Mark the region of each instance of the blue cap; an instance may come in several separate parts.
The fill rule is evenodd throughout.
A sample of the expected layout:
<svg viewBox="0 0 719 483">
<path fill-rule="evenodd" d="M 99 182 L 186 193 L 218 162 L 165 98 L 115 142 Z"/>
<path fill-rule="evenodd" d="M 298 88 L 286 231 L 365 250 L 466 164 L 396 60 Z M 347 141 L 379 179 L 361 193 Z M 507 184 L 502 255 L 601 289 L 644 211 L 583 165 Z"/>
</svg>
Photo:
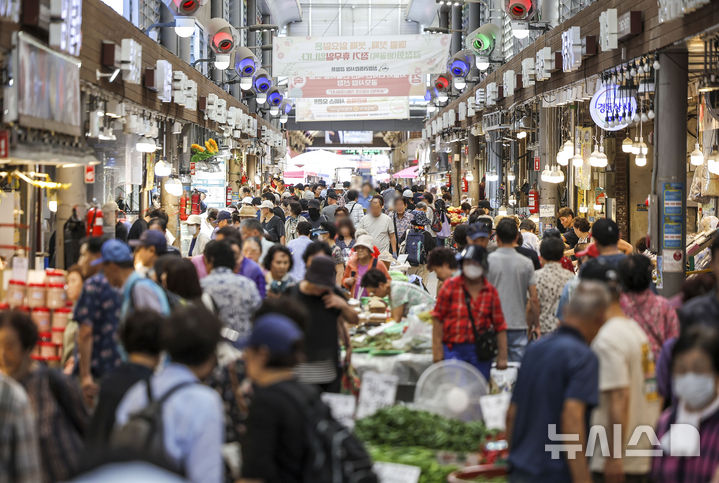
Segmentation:
<svg viewBox="0 0 719 483">
<path fill-rule="evenodd" d="M 290 355 L 294 343 L 303 339 L 303 332 L 292 320 L 283 315 L 275 313 L 268 313 L 257 318 L 252 328 L 250 335 L 241 343 L 241 347 L 267 347 L 272 356 Z"/>
<path fill-rule="evenodd" d="M 133 255 L 128 245 L 120 240 L 112 239 L 103 243 L 101 250 L 101 257 L 93 261 L 91 265 L 95 266 L 104 263 L 122 263 L 133 262 Z"/>
<path fill-rule="evenodd" d="M 218 222 L 224 220 L 231 220 L 232 218 L 232 216 L 230 212 L 224 210 L 219 212 L 217 219 Z"/>
<path fill-rule="evenodd" d="M 492 228 L 492 224 L 487 220 L 478 220 L 478 221 L 469 225 L 467 235 L 471 240 L 475 240 L 482 237 L 487 238 L 491 235 Z"/>
<path fill-rule="evenodd" d="M 130 241 L 129 244 L 134 247 L 147 247 L 151 246 L 155 247 L 156 253 L 159 255 L 164 254 L 167 250 L 167 241 L 164 233 L 158 230 L 151 229 L 143 232 L 139 239 Z"/>
</svg>

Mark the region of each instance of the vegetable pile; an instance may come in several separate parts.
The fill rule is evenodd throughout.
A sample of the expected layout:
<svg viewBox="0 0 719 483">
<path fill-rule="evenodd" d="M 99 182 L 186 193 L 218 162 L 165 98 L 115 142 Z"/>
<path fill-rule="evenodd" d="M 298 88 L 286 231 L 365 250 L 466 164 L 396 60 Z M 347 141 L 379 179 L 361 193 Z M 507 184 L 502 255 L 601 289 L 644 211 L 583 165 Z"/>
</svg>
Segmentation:
<svg viewBox="0 0 719 483">
<path fill-rule="evenodd" d="M 433 450 L 419 447 L 393 447 L 386 445 L 370 445 L 367 447 L 374 462 L 375 461 L 395 463 L 419 467 L 421 471 L 419 483 L 433 483 L 446 482 L 449 474 L 456 470 L 456 467 L 440 465 Z"/>
<path fill-rule="evenodd" d="M 469 452 L 480 451 L 483 442 L 488 433 L 482 422 L 471 422 L 467 423 L 442 417 L 428 412 L 412 410 L 404 406 L 397 405 L 379 410 L 373 415 L 356 422 L 355 431 L 358 437 L 368 444 L 377 445 L 386 445 L 396 447 L 418 446 L 425 449 L 461 452 Z"/>
</svg>

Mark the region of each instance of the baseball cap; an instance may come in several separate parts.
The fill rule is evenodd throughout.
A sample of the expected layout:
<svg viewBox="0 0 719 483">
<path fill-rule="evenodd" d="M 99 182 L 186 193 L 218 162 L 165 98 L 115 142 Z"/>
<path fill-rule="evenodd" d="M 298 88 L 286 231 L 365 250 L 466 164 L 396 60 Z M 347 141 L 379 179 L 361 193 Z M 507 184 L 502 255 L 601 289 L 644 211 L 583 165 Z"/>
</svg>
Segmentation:
<svg viewBox="0 0 719 483">
<path fill-rule="evenodd" d="M 201 225 L 202 221 L 201 217 L 200 216 L 195 214 L 196 215 L 190 215 L 185 222 L 188 225 Z"/>
<path fill-rule="evenodd" d="M 475 240 L 479 238 L 488 238 L 491 234 L 492 228 L 492 224 L 489 220 L 481 219 L 474 223 L 470 224 L 468 230 L 467 235 L 471 240 Z"/>
<path fill-rule="evenodd" d="M 147 247 L 151 246 L 155 247 L 156 252 L 158 255 L 163 254 L 167 251 L 167 241 L 163 232 L 156 230 L 147 230 L 142 233 L 139 239 L 130 241 L 129 244 L 134 247 Z"/>
<path fill-rule="evenodd" d="M 487 251 L 484 247 L 476 245 L 470 245 L 463 250 L 458 256 L 460 263 L 466 260 L 471 260 L 476 262 L 485 267 L 487 266 Z"/>
<path fill-rule="evenodd" d="M 242 204 L 251 205 L 253 202 L 253 198 L 248 196 L 249 197 L 244 197 L 242 200 Z"/>
<path fill-rule="evenodd" d="M 411 198 L 413 197 L 413 193 L 411 190 L 407 189 L 403 191 L 402 196 L 402 197 L 407 198 Z"/>
<path fill-rule="evenodd" d="M 133 256 L 128 245 L 120 240 L 112 239 L 104 242 L 101 248 L 101 257 L 93 261 L 90 265 L 95 266 L 104 263 L 133 263 Z"/>
<path fill-rule="evenodd" d="M 313 258 L 311 264 L 307 267 L 305 275 L 305 281 L 317 285 L 327 287 L 334 287 L 336 279 L 336 270 L 334 261 L 331 258 L 324 255 L 320 255 Z"/>
<path fill-rule="evenodd" d="M 289 355 L 294 344 L 303 339 L 303 332 L 292 320 L 283 315 L 275 313 L 269 313 L 261 316 L 256 319 L 248 337 L 240 343 L 241 348 L 254 347 L 266 347 L 272 356 L 276 356 Z"/>
<path fill-rule="evenodd" d="M 606 283 L 611 282 L 617 282 L 619 277 L 616 265 L 603 258 L 595 258 L 583 264 L 580 271 L 580 280 L 593 280 Z"/>
<path fill-rule="evenodd" d="M 339 197 L 337 193 L 333 190 L 328 190 L 327 193 L 327 197 L 333 199 L 338 199 Z"/>
<path fill-rule="evenodd" d="M 261 203 L 260 208 L 266 208 L 271 210 L 274 209 L 274 205 L 271 201 L 267 200 L 265 200 Z"/>
<path fill-rule="evenodd" d="M 602 218 L 594 222 L 591 231 L 592 238 L 601 246 L 607 246 L 617 244 L 619 239 L 619 229 L 617 224 L 612 220 L 608 218 Z"/>
<path fill-rule="evenodd" d="M 230 212 L 224 210 L 219 212 L 217 219 L 218 222 L 224 220 L 231 220 L 232 218 L 232 216 Z"/>
</svg>

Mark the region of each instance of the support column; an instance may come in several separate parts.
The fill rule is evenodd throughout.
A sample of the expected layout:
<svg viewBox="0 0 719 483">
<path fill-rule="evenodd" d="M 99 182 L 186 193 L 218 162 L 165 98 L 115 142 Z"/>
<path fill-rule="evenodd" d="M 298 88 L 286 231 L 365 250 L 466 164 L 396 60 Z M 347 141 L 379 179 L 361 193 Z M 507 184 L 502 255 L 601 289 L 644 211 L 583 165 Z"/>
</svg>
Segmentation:
<svg viewBox="0 0 719 483">
<path fill-rule="evenodd" d="M 660 68 L 658 72 L 656 101 L 658 106 L 655 124 L 655 183 L 654 188 L 659 202 L 649 208 L 659 211 L 654 218 L 659 220 L 658 255 L 662 257 L 662 286 L 659 290 L 660 294 L 668 297 L 678 293 L 685 278 L 686 248 L 686 151 L 688 71 L 688 55 L 686 47 L 664 51 L 659 56 Z M 673 205 L 681 203 L 681 209 Z"/>
<path fill-rule="evenodd" d="M 479 200 L 479 184 L 481 180 L 480 178 L 479 163 L 479 137 L 469 134 L 468 137 L 468 160 L 467 164 L 473 176 L 473 181 L 468 184 L 468 192 L 475 205 Z"/>
<path fill-rule="evenodd" d="M 441 28 L 449 28 L 449 21 L 450 7 L 446 6 L 441 6 L 438 15 L 438 26 Z"/>
<path fill-rule="evenodd" d="M 461 147 L 460 143 L 453 143 L 452 157 L 449 161 L 449 165 L 451 174 L 452 192 L 452 206 L 460 206 L 462 188 L 461 161 Z"/>
<path fill-rule="evenodd" d="M 256 25 L 257 13 L 257 5 L 256 0 L 246 0 L 247 12 L 246 27 Z M 253 32 L 248 31 L 247 38 L 247 45 L 251 47 L 259 45 L 258 38 L 258 34 Z M 252 113 L 256 112 L 257 104 L 255 97 L 253 96 L 246 101 L 250 112 Z M 258 62 L 262 62 L 261 52 L 255 49 L 251 49 L 257 58 Z"/>
<path fill-rule="evenodd" d="M 211 0 L 211 18 L 224 18 L 223 11 L 223 2 L 219 0 Z M 217 83 L 222 82 L 223 78 L 223 71 L 218 69 L 214 68 L 214 62 L 209 62 L 208 67 L 209 71 L 212 72 L 212 79 Z M 214 56 L 210 49 L 209 53 L 210 57 Z"/>
<path fill-rule="evenodd" d="M 480 27 L 481 23 L 481 7 L 480 3 L 469 3 L 467 7 L 468 9 L 468 20 L 467 31 L 468 33 L 473 31 Z M 479 75 L 479 72 L 476 66 L 476 63 L 473 62 L 467 79 L 478 79 Z"/>
<path fill-rule="evenodd" d="M 178 55 L 185 63 L 190 64 L 191 62 L 191 38 L 178 38 Z"/>
<path fill-rule="evenodd" d="M 539 154 L 541 161 L 541 172 L 545 167 L 553 164 L 553 159 L 558 150 L 558 141 L 555 135 L 557 123 L 557 108 L 540 108 L 539 131 Z M 542 182 L 540 177 L 539 183 L 540 199 L 540 204 L 551 205 L 555 205 L 555 214 L 559 207 L 559 199 L 557 191 L 557 184 Z M 551 217 L 540 218 L 540 222 L 545 226 L 549 224 L 553 226 L 557 223 L 553 212 Z"/>
<path fill-rule="evenodd" d="M 63 269 L 69 268 L 65 261 L 64 225 L 71 216 L 73 207 L 77 207 L 77 215 L 81 220 L 85 220 L 86 206 L 86 189 L 84 181 L 84 167 L 63 168 L 59 167 L 56 172 L 57 182 L 62 183 L 70 183 L 71 187 L 66 190 L 58 190 L 57 194 L 58 206 L 56 221 L 56 267 Z M 75 263 L 78 261 L 72 257 L 69 262 Z"/>
<path fill-rule="evenodd" d="M 229 20 L 230 24 L 237 27 L 241 25 L 241 2 L 238 0 L 230 2 L 229 15 Z M 241 90 L 239 84 L 232 84 L 230 90 L 231 94 L 236 98 L 241 100 Z M 234 69 L 234 65 L 231 65 L 230 69 Z M 234 54 L 233 56 L 233 63 L 234 61 Z"/>
<path fill-rule="evenodd" d="M 272 70 L 271 66 L 272 60 L 272 50 L 267 49 L 263 48 L 261 52 L 262 63 L 270 74 L 272 77 Z M 262 34 L 262 43 L 263 47 L 272 43 L 272 33 L 268 31 L 263 33 Z M 263 15 L 262 20 L 263 23 L 266 24 L 270 23 L 270 15 Z"/>
<path fill-rule="evenodd" d="M 177 56 L 178 38 L 173 28 L 159 28 L 159 36 L 160 44 Z M 160 18 L 160 22 L 166 23 L 174 21 L 174 16 L 168 8 L 161 8 Z"/>
<path fill-rule="evenodd" d="M 453 6 L 451 13 L 452 21 L 452 25 L 451 44 L 450 55 L 454 55 L 462 49 L 463 40 L 462 27 L 462 7 L 458 6 Z"/>
<path fill-rule="evenodd" d="M 179 197 L 172 195 L 165 190 L 165 184 L 169 177 L 163 177 L 161 180 L 161 207 L 168 216 L 167 231 L 171 233 L 176 239 L 173 245 L 180 249 L 180 242 L 179 219 L 178 220 L 179 212 Z"/>
</svg>

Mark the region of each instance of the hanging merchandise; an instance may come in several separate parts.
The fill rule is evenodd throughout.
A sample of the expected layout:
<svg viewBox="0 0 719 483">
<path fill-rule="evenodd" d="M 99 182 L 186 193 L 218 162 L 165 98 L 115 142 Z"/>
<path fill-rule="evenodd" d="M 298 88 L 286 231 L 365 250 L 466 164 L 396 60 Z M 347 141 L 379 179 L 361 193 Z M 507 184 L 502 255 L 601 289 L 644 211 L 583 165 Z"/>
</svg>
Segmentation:
<svg viewBox="0 0 719 483">
<path fill-rule="evenodd" d="M 86 220 L 86 236 L 98 237 L 103 235 L 103 213 L 99 206 L 94 206 L 89 209 L 87 213 Z"/>
</svg>

